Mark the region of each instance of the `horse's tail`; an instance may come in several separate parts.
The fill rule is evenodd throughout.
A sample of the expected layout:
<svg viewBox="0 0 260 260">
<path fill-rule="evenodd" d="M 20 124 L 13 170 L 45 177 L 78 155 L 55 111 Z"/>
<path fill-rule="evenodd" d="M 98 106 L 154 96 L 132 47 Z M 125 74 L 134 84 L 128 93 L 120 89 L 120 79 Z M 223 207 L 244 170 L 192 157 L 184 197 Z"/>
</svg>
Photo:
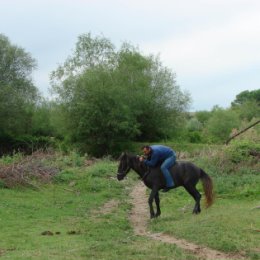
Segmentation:
<svg viewBox="0 0 260 260">
<path fill-rule="evenodd" d="M 210 207 L 213 204 L 214 200 L 213 186 L 213 182 L 209 175 L 207 174 L 201 169 L 200 176 L 201 182 L 202 180 L 203 188 L 205 193 L 206 199 L 206 207 Z"/>
</svg>

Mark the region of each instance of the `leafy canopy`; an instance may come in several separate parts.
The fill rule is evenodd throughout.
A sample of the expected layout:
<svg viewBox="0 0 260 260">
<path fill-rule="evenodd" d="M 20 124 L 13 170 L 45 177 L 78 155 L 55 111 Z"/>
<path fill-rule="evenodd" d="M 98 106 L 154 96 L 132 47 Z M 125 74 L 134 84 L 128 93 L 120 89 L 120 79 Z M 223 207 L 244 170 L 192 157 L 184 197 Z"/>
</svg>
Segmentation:
<svg viewBox="0 0 260 260">
<path fill-rule="evenodd" d="M 35 60 L 24 49 L 12 44 L 6 36 L 0 34 L 0 134 L 9 134 L 13 135 L 26 133 L 30 127 L 30 121 L 33 103 L 37 101 L 37 88 L 32 84 L 31 74 L 36 65 Z"/>
<path fill-rule="evenodd" d="M 84 150 L 95 155 L 113 154 L 114 151 L 118 151 L 129 142 L 135 140 L 155 140 L 170 135 L 177 125 L 178 117 L 188 107 L 190 99 L 188 94 L 181 91 L 175 80 L 175 75 L 167 68 L 162 65 L 158 57 L 144 55 L 136 48 L 124 42 L 118 52 L 112 43 L 106 38 L 102 37 L 92 37 L 89 33 L 79 36 L 74 54 L 53 72 L 51 77 L 53 89 L 63 109 L 67 127 L 71 140 L 80 143 Z"/>
</svg>

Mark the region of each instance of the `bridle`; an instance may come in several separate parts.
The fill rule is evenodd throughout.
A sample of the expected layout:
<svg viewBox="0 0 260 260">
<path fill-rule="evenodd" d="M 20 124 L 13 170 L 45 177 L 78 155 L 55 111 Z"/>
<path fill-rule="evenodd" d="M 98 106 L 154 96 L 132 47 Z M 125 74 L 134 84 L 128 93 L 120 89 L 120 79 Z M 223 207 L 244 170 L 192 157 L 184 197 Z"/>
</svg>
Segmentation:
<svg viewBox="0 0 260 260">
<path fill-rule="evenodd" d="M 128 172 L 129 172 L 131 168 L 128 163 L 126 163 L 126 167 L 123 168 L 125 169 L 121 169 L 121 168 L 120 166 L 120 170 L 117 174 L 117 176 L 120 177 L 124 178 Z"/>
<path fill-rule="evenodd" d="M 131 168 L 128 166 L 126 169 L 121 171 L 121 169 L 119 173 L 118 171 L 118 175 L 120 175 L 124 176 L 129 172 Z"/>
</svg>

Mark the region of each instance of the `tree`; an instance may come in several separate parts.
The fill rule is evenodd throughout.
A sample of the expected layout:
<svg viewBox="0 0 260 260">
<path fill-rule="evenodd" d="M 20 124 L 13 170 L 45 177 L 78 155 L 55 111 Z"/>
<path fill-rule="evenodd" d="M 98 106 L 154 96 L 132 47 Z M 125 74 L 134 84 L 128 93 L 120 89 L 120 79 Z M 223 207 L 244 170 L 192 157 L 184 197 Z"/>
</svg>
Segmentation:
<svg viewBox="0 0 260 260">
<path fill-rule="evenodd" d="M 14 134 L 12 135 L 26 133 L 30 129 L 33 104 L 37 99 L 37 88 L 32 84 L 31 74 L 36 65 L 35 60 L 22 48 L 11 44 L 8 38 L 0 33 L 0 132 L 3 133 Z"/>
<path fill-rule="evenodd" d="M 30 100 L 34 99 L 37 93 L 37 89 L 35 87 L 32 82 L 31 75 L 32 71 L 36 68 L 36 62 L 31 56 L 31 55 L 22 48 L 11 44 L 8 38 L 1 34 L 0 35 L 0 82 L 1 86 L 9 86 L 15 89 L 20 95 L 24 100 Z"/>
<path fill-rule="evenodd" d="M 249 91 L 247 90 L 242 92 L 237 95 L 235 100 L 231 103 L 232 107 L 238 106 L 248 102 L 255 101 L 260 107 L 260 89 L 256 89 L 258 90 Z"/>
<path fill-rule="evenodd" d="M 84 145 L 86 150 L 92 154 L 99 155 L 110 153 L 114 150 L 119 149 L 123 144 L 141 137 L 144 140 L 153 140 L 169 133 L 168 129 L 175 125 L 175 119 L 187 106 L 189 102 L 189 96 L 181 91 L 176 84 L 174 74 L 161 65 L 158 57 L 142 55 L 138 49 L 128 44 L 124 43 L 117 52 L 112 43 L 104 37 L 93 37 L 89 34 L 79 36 L 74 55 L 68 58 L 62 66 L 52 73 L 52 86 L 64 110 L 68 128 L 72 139 Z"/>
<path fill-rule="evenodd" d="M 253 118 L 255 118 L 259 117 L 260 113 L 260 89 L 252 91 L 247 90 L 240 93 L 236 96 L 236 98 L 231 104 L 232 109 L 236 111 L 239 115 L 242 120 L 246 120 L 250 122 Z"/>
<path fill-rule="evenodd" d="M 195 112 L 195 116 L 199 121 L 202 125 L 205 125 L 210 118 L 212 113 L 211 111 L 207 111 L 203 110 L 205 111 L 199 111 Z"/>
<path fill-rule="evenodd" d="M 230 109 L 226 110 L 218 107 L 215 107 L 212 111 L 212 115 L 208 121 L 205 130 L 213 142 L 223 143 L 226 139 L 227 140 L 230 135 L 233 128 L 237 128 L 239 126 L 239 122 L 240 122 L 238 114 L 234 111 Z"/>
<path fill-rule="evenodd" d="M 57 134 L 57 130 L 56 132 L 55 126 L 58 125 L 58 122 L 52 122 L 52 118 L 53 114 L 56 114 L 57 112 L 55 109 L 55 105 L 53 102 L 43 98 L 40 98 L 37 103 L 34 107 L 32 116 L 31 121 L 31 134 L 34 136 L 56 136 Z M 58 120 L 57 117 L 56 120 Z"/>
</svg>

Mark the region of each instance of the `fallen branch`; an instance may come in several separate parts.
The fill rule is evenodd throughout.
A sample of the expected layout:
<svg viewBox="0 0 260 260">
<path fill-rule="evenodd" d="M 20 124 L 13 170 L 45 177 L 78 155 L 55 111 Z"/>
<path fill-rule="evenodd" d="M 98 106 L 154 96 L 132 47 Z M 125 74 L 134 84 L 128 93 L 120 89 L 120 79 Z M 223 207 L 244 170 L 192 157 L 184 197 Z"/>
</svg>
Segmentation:
<svg viewBox="0 0 260 260">
<path fill-rule="evenodd" d="M 257 121 L 246 128 L 235 134 L 228 139 L 225 143 L 226 145 L 233 139 L 239 135 L 245 132 L 246 131 L 259 123 L 260 123 L 260 120 Z"/>
</svg>

